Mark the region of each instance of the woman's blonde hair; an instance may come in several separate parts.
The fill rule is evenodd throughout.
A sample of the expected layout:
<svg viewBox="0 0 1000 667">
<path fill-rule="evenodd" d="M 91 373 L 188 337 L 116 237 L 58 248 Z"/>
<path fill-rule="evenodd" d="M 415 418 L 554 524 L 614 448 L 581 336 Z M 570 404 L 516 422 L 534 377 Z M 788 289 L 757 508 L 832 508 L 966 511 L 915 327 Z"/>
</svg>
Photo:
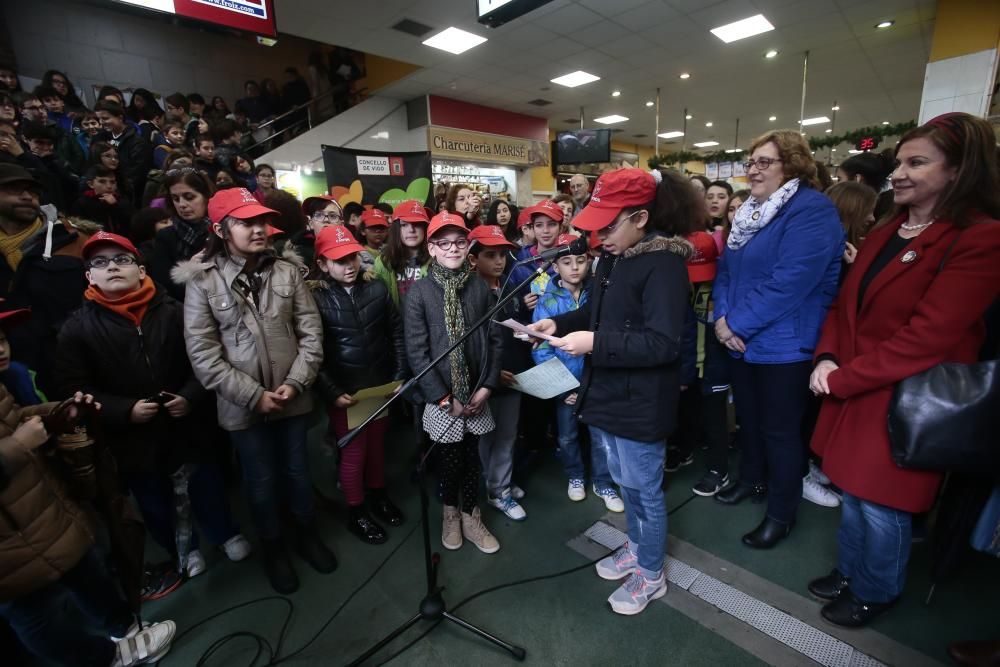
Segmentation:
<svg viewBox="0 0 1000 667">
<path fill-rule="evenodd" d="M 847 240 L 857 248 L 862 240 L 867 234 L 871 225 L 869 218 L 873 213 L 875 207 L 877 196 L 873 190 L 865 184 L 853 181 L 843 181 L 832 186 L 824 192 L 833 202 L 838 211 L 843 226 L 847 234 Z"/>
</svg>

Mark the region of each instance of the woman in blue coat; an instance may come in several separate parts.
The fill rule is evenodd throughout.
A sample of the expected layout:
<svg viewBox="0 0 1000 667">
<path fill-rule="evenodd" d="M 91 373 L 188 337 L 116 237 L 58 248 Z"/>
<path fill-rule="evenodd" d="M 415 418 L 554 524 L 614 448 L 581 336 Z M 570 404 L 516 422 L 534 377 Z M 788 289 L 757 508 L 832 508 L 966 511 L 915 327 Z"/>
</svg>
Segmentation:
<svg viewBox="0 0 1000 667">
<path fill-rule="evenodd" d="M 807 143 L 797 131 L 771 131 L 753 142 L 748 169 L 751 196 L 737 212 L 720 264 L 713 291 L 716 317 L 715 333 L 733 357 L 732 380 L 736 408 L 741 428 L 740 480 L 715 496 L 721 503 L 736 504 L 749 497 L 760 503 L 767 496 L 767 515 L 757 528 L 742 537 L 745 545 L 755 548 L 770 548 L 790 533 L 801 496 L 807 451 L 800 431 L 808 399 L 808 385 L 813 356 L 824 317 L 836 293 L 845 236 L 834 205 L 817 188 L 816 168 Z"/>
</svg>

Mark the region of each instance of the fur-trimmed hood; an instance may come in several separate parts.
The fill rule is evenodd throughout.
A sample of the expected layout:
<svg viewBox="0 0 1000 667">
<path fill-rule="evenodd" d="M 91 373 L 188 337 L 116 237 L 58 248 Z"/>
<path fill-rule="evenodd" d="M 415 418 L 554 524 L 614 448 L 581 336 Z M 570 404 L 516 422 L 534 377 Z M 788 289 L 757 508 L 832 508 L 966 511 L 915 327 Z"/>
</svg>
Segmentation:
<svg viewBox="0 0 1000 667">
<path fill-rule="evenodd" d="M 623 253 L 623 258 L 629 258 L 652 252 L 669 251 L 679 256 L 686 261 L 693 255 L 694 249 L 690 242 L 680 236 L 666 236 L 651 234 L 641 240 Z"/>
<path fill-rule="evenodd" d="M 200 276 L 211 268 L 222 268 L 227 261 L 242 266 L 242 261 L 218 254 L 215 258 L 205 260 L 203 251 L 194 255 L 191 259 L 178 262 L 170 271 L 171 280 L 180 285 L 185 285 Z M 268 262 L 283 260 L 293 264 L 303 277 L 309 272 L 302 258 L 291 244 L 286 244 L 279 255 L 273 250 L 265 251 L 266 257 L 261 261 Z"/>
</svg>

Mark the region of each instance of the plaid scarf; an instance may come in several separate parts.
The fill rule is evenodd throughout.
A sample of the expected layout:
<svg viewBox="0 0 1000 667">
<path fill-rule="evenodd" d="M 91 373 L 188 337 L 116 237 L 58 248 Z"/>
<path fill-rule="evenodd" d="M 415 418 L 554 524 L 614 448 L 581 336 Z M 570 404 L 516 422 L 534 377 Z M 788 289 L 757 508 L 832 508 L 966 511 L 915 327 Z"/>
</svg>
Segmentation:
<svg viewBox="0 0 1000 667">
<path fill-rule="evenodd" d="M 459 292 L 468 281 L 471 275 L 467 263 L 455 271 L 442 267 L 437 261 L 433 261 L 430 266 L 429 275 L 434 282 L 441 286 L 444 292 L 444 318 L 450 346 L 454 344 L 467 330 Z M 452 386 L 451 390 L 453 397 L 463 404 L 467 403 L 470 397 L 469 372 L 463 347 L 461 344 L 451 351 L 449 358 Z"/>
<path fill-rule="evenodd" d="M 208 218 L 203 218 L 202 220 L 194 222 L 187 222 L 175 215 L 172 220 L 173 226 L 178 236 L 180 247 L 180 256 L 186 259 L 189 259 L 204 247 L 209 227 L 209 222 Z"/>
</svg>

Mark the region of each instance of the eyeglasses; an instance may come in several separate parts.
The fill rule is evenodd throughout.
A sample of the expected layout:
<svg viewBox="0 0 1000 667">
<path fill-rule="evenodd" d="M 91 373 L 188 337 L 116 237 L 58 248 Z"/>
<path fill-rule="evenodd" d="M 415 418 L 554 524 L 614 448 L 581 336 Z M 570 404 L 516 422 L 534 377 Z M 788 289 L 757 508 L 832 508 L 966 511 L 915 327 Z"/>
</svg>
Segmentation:
<svg viewBox="0 0 1000 667">
<path fill-rule="evenodd" d="M 447 240 L 429 241 L 429 243 L 434 245 L 443 251 L 449 251 L 454 247 L 460 250 L 465 250 L 469 245 L 467 238 L 460 238 L 455 240 Z"/>
<path fill-rule="evenodd" d="M 776 162 L 783 162 L 782 160 L 774 158 L 762 157 L 755 160 L 749 160 L 743 164 L 748 172 L 751 168 L 756 167 L 760 171 L 765 171 L 773 164 Z"/>
<path fill-rule="evenodd" d="M 112 257 L 95 257 L 89 261 L 90 268 L 102 269 L 107 268 L 112 261 L 118 267 L 135 265 L 138 261 L 133 255 L 127 254 L 122 254 Z"/>
<path fill-rule="evenodd" d="M 343 217 L 340 213 L 332 212 L 317 212 L 311 215 L 311 219 L 315 222 L 339 223 L 343 221 Z"/>
<path fill-rule="evenodd" d="M 635 215 L 641 212 L 641 211 L 635 211 L 631 214 L 622 219 L 611 224 L 598 231 L 604 232 L 609 235 L 615 232 L 622 224 L 630 219 Z"/>
<path fill-rule="evenodd" d="M 44 106 L 40 104 L 38 105 L 25 105 L 21 108 L 25 111 L 39 111 L 43 110 Z"/>
</svg>

